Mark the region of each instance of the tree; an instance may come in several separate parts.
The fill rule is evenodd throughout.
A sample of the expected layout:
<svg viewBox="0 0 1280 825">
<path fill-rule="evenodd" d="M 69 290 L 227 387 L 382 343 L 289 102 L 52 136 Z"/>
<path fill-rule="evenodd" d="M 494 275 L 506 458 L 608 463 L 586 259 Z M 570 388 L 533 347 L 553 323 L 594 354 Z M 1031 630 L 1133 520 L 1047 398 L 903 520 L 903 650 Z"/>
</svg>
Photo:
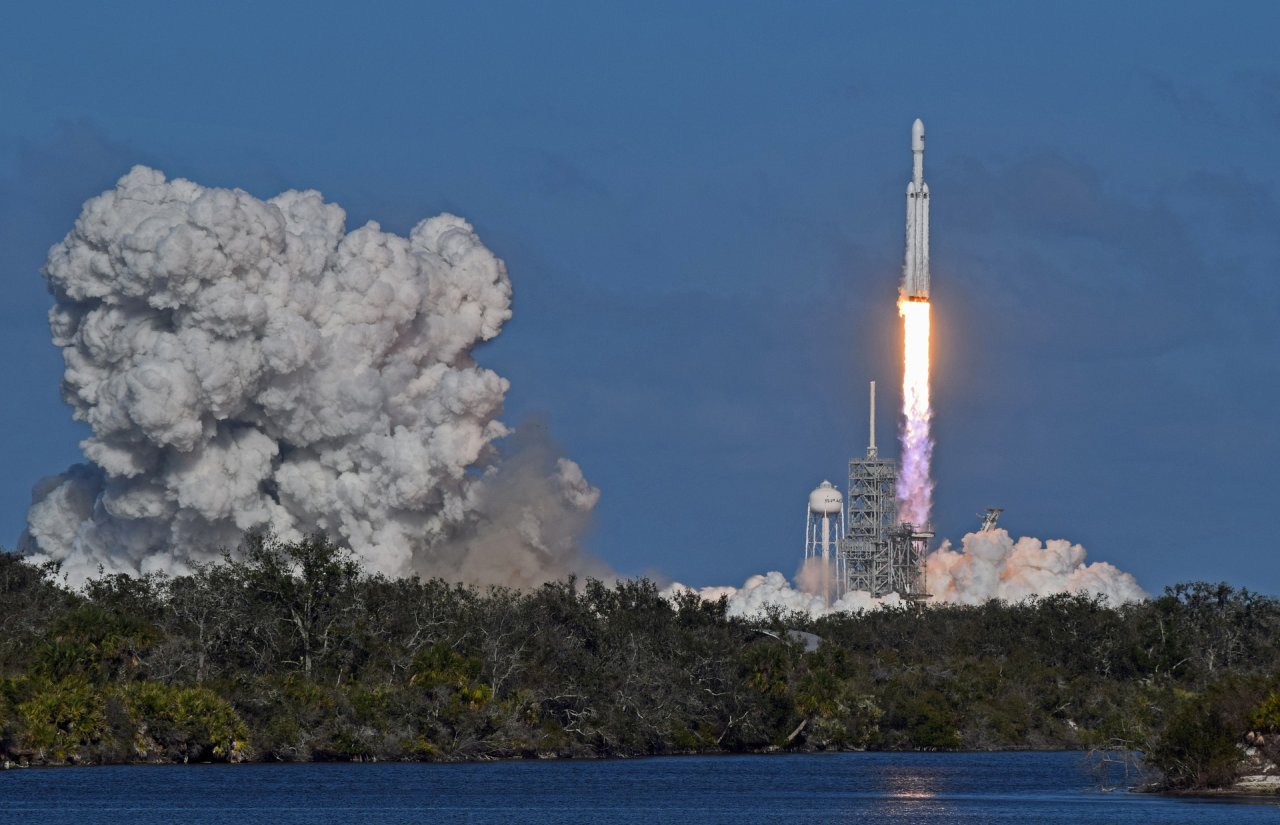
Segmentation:
<svg viewBox="0 0 1280 825">
<path fill-rule="evenodd" d="M 318 660 L 328 660 L 342 633 L 353 628 L 358 609 L 357 596 L 358 564 L 349 551 L 336 545 L 323 535 L 313 535 L 296 542 L 282 543 L 270 535 L 254 534 L 246 540 L 239 560 L 226 560 L 231 582 L 240 584 L 250 624 L 247 632 L 276 651 L 285 661 L 299 666 L 309 680 Z"/>
</svg>

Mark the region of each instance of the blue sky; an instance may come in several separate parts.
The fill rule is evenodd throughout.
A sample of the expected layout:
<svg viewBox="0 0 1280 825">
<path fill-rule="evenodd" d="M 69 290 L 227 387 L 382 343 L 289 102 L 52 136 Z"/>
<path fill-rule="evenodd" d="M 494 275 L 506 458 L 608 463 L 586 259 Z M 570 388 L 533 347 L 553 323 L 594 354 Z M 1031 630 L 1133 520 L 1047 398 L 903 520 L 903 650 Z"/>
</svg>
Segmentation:
<svg viewBox="0 0 1280 825">
<path fill-rule="evenodd" d="M 1280 62 L 1273 49 L 1280 11 L 1274 4 L 1108 3 L 281 3 L 150 4 L 31 3 L 8 11 L 0 43 L 0 333 L 5 400 L 0 409 L 0 543 L 15 543 L 34 482 L 79 460 L 80 430 L 59 398 L 60 357 L 49 343 L 41 262 L 88 197 L 107 188 L 134 163 L 267 197 L 285 188 L 317 188 L 347 209 L 351 228 L 371 219 L 399 232 L 444 209 L 466 216 L 510 267 L 516 318 L 478 357 L 512 381 L 506 421 L 542 420 L 603 493 L 591 546 L 621 573 L 656 573 L 691 584 L 738 583 L 753 572 L 794 569 L 800 552 L 802 500 L 825 477 L 843 486 L 847 457 L 865 449 L 865 381 L 880 380 L 882 449 L 894 428 L 899 345 L 895 305 L 912 118 L 928 123 L 934 270 L 937 530 L 954 539 L 973 528 L 983 507 L 1002 505 L 1012 533 L 1071 539 L 1136 576 L 1149 591 L 1183 579 L 1223 580 L 1280 595 L 1280 559 L 1271 533 L 1280 485 L 1275 407 L 1280 397 L 1280 209 L 1277 204 Z"/>
</svg>

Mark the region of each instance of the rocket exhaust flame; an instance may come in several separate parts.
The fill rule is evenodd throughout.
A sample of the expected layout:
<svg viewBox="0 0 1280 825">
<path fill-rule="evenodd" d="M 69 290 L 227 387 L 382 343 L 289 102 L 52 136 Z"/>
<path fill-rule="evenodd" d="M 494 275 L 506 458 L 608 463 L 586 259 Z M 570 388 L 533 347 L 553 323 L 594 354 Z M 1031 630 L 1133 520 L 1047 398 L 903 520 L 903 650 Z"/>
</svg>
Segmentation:
<svg viewBox="0 0 1280 825">
<path fill-rule="evenodd" d="M 904 340 L 903 385 L 903 415 L 901 435 L 901 470 L 897 492 L 900 521 L 919 526 L 930 524 L 933 484 L 931 477 L 932 437 L 930 432 L 932 416 L 930 397 L 930 304 L 927 300 L 910 299 L 904 296 L 899 300 L 898 309 L 903 320 Z"/>
</svg>

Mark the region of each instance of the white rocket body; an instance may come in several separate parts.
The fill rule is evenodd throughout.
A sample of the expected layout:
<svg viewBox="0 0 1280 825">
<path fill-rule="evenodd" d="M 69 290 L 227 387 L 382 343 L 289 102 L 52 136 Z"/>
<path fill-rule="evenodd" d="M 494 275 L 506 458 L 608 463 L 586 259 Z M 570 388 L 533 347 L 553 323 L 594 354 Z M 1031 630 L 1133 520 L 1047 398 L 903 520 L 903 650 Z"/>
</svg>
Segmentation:
<svg viewBox="0 0 1280 825">
<path fill-rule="evenodd" d="M 928 301 L 930 285 L 929 260 L 929 189 L 923 177 L 923 160 L 925 145 L 924 125 L 920 119 L 915 119 L 912 130 L 913 176 L 907 188 L 906 246 L 902 290 L 909 300 Z"/>
</svg>

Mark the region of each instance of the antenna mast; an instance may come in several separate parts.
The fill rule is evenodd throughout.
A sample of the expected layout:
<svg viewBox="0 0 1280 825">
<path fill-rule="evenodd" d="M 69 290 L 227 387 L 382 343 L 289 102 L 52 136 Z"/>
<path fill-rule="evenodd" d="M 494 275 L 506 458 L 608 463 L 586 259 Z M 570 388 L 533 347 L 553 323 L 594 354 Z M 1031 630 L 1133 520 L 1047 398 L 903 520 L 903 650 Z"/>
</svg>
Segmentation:
<svg viewBox="0 0 1280 825">
<path fill-rule="evenodd" d="M 874 380 L 870 382 L 870 405 L 869 428 L 869 441 L 867 455 L 868 458 L 876 458 L 878 454 L 876 443 L 875 427 L 876 421 L 875 417 L 876 413 L 876 383 Z"/>
</svg>

